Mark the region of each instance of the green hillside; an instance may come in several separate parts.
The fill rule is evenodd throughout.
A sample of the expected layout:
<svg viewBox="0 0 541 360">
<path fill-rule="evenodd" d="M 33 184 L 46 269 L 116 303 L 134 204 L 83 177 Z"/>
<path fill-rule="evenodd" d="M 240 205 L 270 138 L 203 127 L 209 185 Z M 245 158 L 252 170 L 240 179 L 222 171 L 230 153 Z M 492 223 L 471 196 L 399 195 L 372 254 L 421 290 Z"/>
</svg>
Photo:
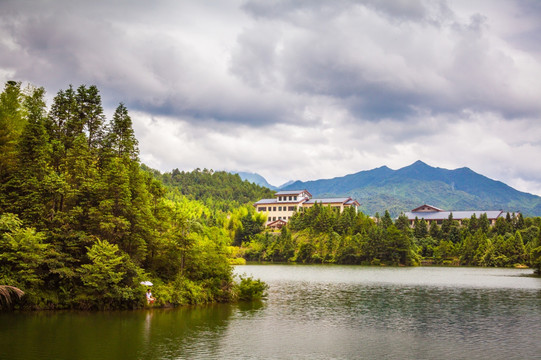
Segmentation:
<svg viewBox="0 0 541 360">
<path fill-rule="evenodd" d="M 362 211 L 368 214 L 383 213 L 386 209 L 395 217 L 404 212 L 426 203 L 443 209 L 456 210 L 470 210 L 474 209 L 489 210 L 519 211 L 528 216 L 541 216 L 541 197 L 519 191 L 501 182 L 490 179 L 467 168 L 452 170 L 432 167 L 420 161 L 418 161 L 409 166 L 396 170 L 383 167 L 331 179 L 303 182 L 297 181 L 284 189 L 306 189 L 311 192 L 313 196 L 350 196 L 356 198 L 361 204 Z"/>
</svg>

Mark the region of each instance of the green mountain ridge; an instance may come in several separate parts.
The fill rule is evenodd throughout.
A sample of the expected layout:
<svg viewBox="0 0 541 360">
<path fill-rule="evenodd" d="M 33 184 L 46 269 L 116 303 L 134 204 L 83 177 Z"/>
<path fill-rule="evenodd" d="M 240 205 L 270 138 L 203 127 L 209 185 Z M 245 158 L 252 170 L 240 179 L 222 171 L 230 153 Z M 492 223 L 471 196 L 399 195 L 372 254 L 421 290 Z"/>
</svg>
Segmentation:
<svg viewBox="0 0 541 360">
<path fill-rule="evenodd" d="M 410 165 L 395 171 L 385 166 L 330 179 L 323 179 L 303 182 L 297 181 L 281 189 L 283 190 L 306 189 L 315 197 L 330 196 L 350 196 L 358 200 L 361 204 L 361 210 L 367 214 L 372 215 L 377 212 L 381 214 L 388 209 L 393 217 L 426 203 L 447 210 L 501 210 L 511 212 L 521 211 L 525 216 L 541 216 L 541 197 L 516 190 L 502 182 L 494 180 L 477 173 L 466 167 L 451 170 L 430 166 L 420 160 Z"/>
</svg>

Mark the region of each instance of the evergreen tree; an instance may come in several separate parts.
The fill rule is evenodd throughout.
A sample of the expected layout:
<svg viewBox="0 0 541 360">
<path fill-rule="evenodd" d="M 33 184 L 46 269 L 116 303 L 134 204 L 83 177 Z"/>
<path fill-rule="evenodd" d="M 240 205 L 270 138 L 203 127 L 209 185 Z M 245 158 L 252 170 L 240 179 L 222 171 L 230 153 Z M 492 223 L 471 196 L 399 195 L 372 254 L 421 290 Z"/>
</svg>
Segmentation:
<svg viewBox="0 0 541 360">
<path fill-rule="evenodd" d="M 424 218 L 419 221 L 416 217 L 414 231 L 414 235 L 417 239 L 421 239 L 427 237 L 429 233 L 428 228 L 428 226 Z"/>
<path fill-rule="evenodd" d="M 50 148 L 45 128 L 45 121 L 46 113 L 43 88 L 34 88 L 31 94 L 26 97 L 24 103 L 28 116 L 26 124 L 24 128 L 17 147 L 17 168 L 13 177 L 8 184 L 7 190 L 9 198 L 9 208 L 20 215 L 25 224 L 41 229 L 45 228 L 45 221 L 51 214 L 52 209 L 51 184 L 53 174 L 49 166 L 50 160 Z"/>
<path fill-rule="evenodd" d="M 105 117 L 101 103 L 101 98 L 99 91 L 95 85 L 88 87 L 88 88 L 82 85 L 77 89 L 76 99 L 78 107 L 80 121 L 83 125 L 87 136 L 87 141 L 88 149 L 93 152 L 102 146 L 104 135 L 104 131 Z"/>
<path fill-rule="evenodd" d="M 381 224 L 384 229 L 386 229 L 392 225 L 393 225 L 393 223 L 390 214 L 388 210 L 386 210 L 382 219 L 381 220 Z"/>
<path fill-rule="evenodd" d="M 134 134 L 131 117 L 129 116 L 127 108 L 121 103 L 115 110 L 106 141 L 106 146 L 113 152 L 115 156 L 126 158 L 134 161 L 138 161 L 138 142 Z"/>
<path fill-rule="evenodd" d="M 5 85 L 4 91 L 0 95 L 0 184 L 4 184 L 8 180 L 12 173 L 16 164 L 16 151 L 17 143 L 26 122 L 25 111 L 23 104 L 23 94 L 21 90 L 21 83 L 13 81 L 8 81 Z"/>
</svg>

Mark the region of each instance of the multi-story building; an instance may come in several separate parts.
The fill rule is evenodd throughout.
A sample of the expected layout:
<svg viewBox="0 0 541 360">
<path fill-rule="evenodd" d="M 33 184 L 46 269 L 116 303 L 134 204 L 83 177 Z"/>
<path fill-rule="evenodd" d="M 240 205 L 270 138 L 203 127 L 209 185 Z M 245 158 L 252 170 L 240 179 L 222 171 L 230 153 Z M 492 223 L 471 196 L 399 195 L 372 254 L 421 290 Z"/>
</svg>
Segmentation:
<svg viewBox="0 0 541 360">
<path fill-rule="evenodd" d="M 310 193 L 306 190 L 288 190 L 276 192 L 274 199 L 262 199 L 255 203 L 256 211 L 267 213 L 267 220 L 264 226 L 276 227 L 280 227 L 288 221 L 295 212 L 302 208 L 309 208 L 317 203 L 339 209 L 341 213 L 345 208 L 353 206 L 356 210 L 360 204 L 355 200 L 350 197 L 328 198 L 320 198 L 314 199 Z"/>
</svg>

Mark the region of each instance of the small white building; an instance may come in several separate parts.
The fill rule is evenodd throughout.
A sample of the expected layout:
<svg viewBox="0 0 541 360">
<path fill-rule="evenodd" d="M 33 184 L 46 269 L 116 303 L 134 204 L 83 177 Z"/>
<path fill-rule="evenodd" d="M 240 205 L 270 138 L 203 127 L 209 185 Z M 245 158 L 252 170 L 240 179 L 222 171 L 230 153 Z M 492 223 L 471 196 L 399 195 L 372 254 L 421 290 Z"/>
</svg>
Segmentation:
<svg viewBox="0 0 541 360">
<path fill-rule="evenodd" d="M 287 222 L 295 212 L 302 208 L 308 208 L 318 203 L 325 206 L 330 206 L 338 209 L 341 213 L 345 208 L 353 206 L 357 210 L 360 205 L 357 200 L 355 200 L 350 197 L 328 198 L 321 198 L 313 199 L 311 194 L 306 190 L 287 190 L 277 192 L 274 199 L 262 199 L 255 203 L 256 211 L 261 212 L 265 212 L 267 216 L 266 226 L 279 220 Z"/>
</svg>

